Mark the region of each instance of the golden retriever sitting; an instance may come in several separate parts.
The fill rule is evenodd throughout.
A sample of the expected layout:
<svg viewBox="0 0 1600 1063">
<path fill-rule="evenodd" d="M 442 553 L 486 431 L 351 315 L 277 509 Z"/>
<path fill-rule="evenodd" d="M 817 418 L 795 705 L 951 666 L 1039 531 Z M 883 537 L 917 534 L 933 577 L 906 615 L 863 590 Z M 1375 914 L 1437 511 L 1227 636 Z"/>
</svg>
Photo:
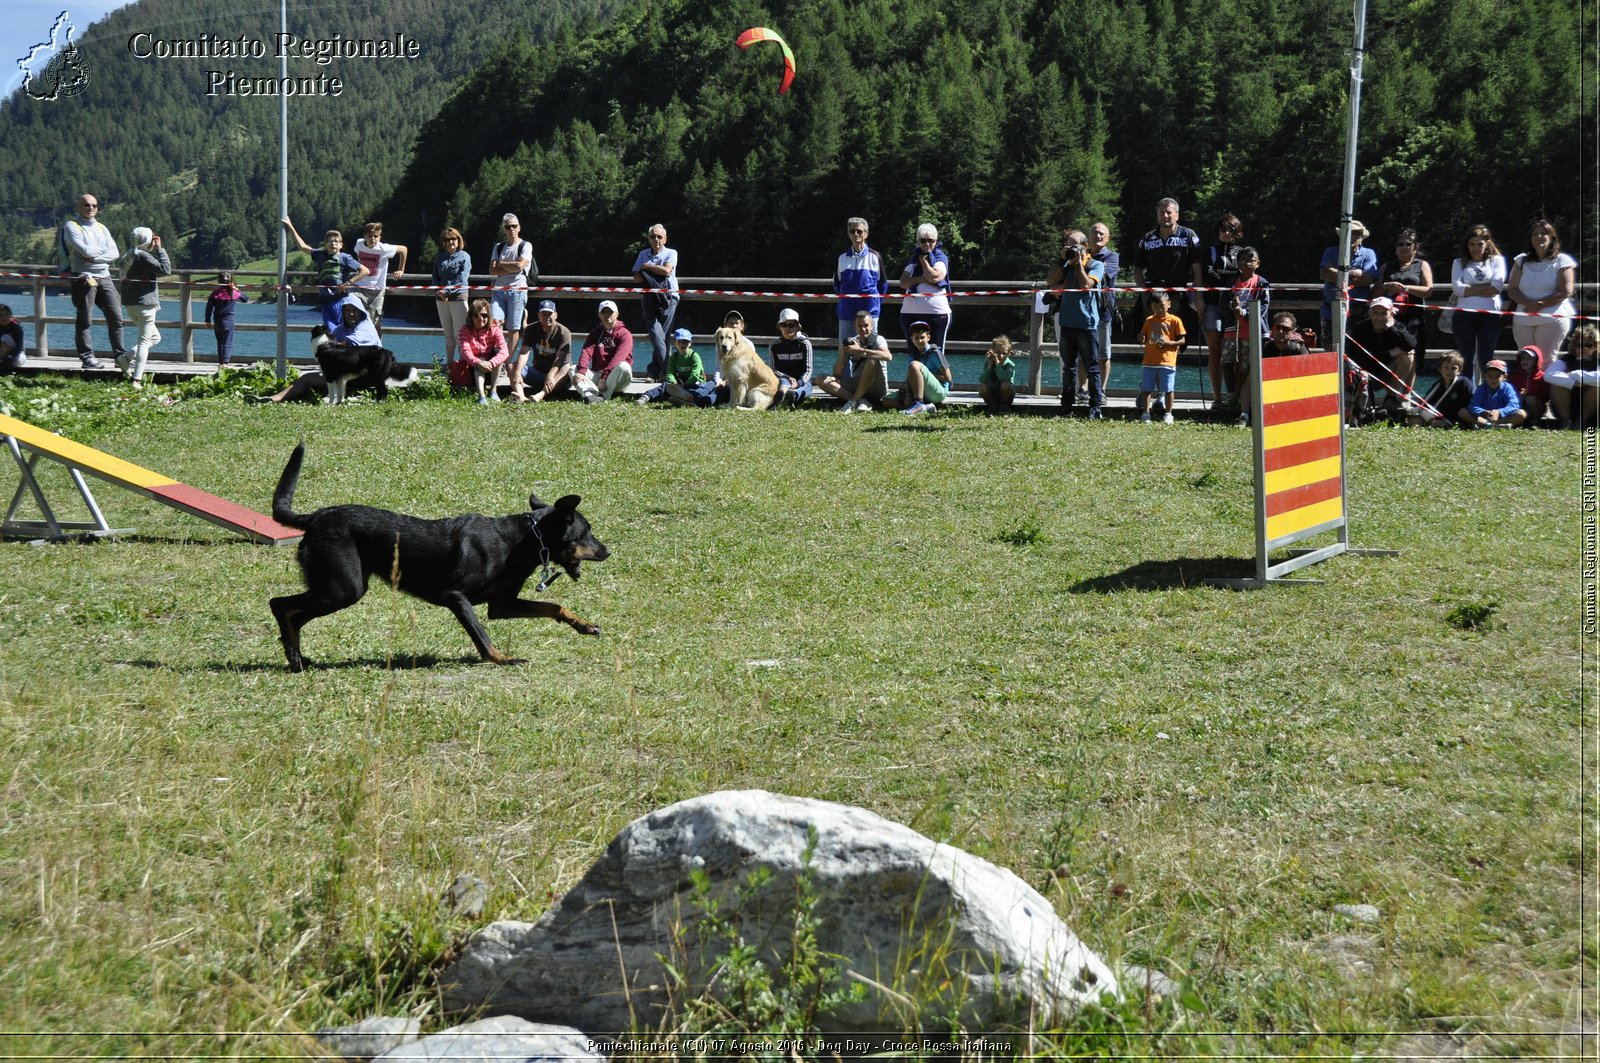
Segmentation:
<svg viewBox="0 0 1600 1063">
<path fill-rule="evenodd" d="M 779 382 L 775 373 L 760 357 L 752 343 L 736 329 L 724 326 L 715 331 L 719 373 L 729 389 L 731 407 L 760 410 L 771 406 L 779 387 Z"/>
</svg>

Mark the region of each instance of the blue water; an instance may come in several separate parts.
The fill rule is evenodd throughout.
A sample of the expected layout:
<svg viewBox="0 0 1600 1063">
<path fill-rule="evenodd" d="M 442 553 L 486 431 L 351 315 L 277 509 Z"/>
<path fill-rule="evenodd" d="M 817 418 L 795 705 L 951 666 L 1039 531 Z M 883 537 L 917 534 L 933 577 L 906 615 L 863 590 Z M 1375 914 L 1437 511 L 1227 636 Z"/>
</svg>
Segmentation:
<svg viewBox="0 0 1600 1063">
<path fill-rule="evenodd" d="M 404 363 L 425 365 L 444 358 L 443 336 L 435 329 L 434 334 L 418 336 L 386 332 L 385 343 Z M 287 318 L 291 332 L 288 351 L 291 360 L 307 360 L 311 355 L 306 333 L 322 319 L 314 300 L 290 305 Z M 277 346 L 276 332 L 239 330 L 234 333 L 234 363 L 275 359 Z M 169 296 L 162 304 L 158 325 L 163 336 L 153 351 L 172 360 L 181 359 L 181 331 L 176 325 L 179 304 Z M 984 361 L 981 352 L 951 354 L 951 368 L 958 389 L 974 389 Z M 1140 365 L 1121 354 L 1112 366 L 1110 387 L 1137 391 L 1140 381 Z M 276 303 L 238 303 L 235 320 L 240 323 L 276 325 Z M 1203 367 L 1190 360 L 1179 365 L 1176 391 L 1200 391 L 1208 388 Z M 216 354 L 215 341 L 209 327 L 201 326 L 192 335 L 196 362 L 214 363 Z M 69 324 L 50 324 L 48 340 L 52 353 L 72 352 L 74 328 Z M 819 375 L 830 371 L 837 351 L 832 342 L 817 343 L 813 369 Z M 70 298 L 66 294 L 46 296 L 47 315 L 70 318 L 74 312 Z M 649 338 L 636 333 L 634 364 L 637 372 L 648 366 L 651 353 Z M 1042 368 L 1044 385 L 1059 388 L 1061 376 L 1059 360 L 1047 355 Z M 102 315 L 96 309 L 93 314 L 95 350 L 104 357 L 108 348 Z M 891 339 L 897 353 L 890 370 L 893 383 L 898 383 L 906 365 L 900 345 Z M 31 295 L 1 296 L 15 311 L 31 311 Z M 1018 388 L 1025 387 L 1028 355 L 1019 349 L 1016 355 Z M 387 320 L 394 325 L 424 327 L 437 326 L 437 320 L 403 320 L 391 315 Z M 715 369 L 710 345 L 698 345 L 696 349 L 709 371 Z M 197 324 L 203 321 L 204 299 L 193 302 L 193 318 Z M 133 330 L 125 325 L 124 341 L 131 348 L 134 338 Z M 25 331 L 32 337 L 31 322 L 24 320 Z M 581 344 L 581 332 L 574 337 Z"/>
</svg>

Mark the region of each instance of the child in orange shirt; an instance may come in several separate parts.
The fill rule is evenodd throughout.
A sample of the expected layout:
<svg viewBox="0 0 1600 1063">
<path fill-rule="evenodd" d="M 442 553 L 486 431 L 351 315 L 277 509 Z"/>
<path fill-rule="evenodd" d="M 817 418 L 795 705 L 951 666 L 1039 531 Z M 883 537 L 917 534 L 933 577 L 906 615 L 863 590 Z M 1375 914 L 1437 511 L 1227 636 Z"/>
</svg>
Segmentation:
<svg viewBox="0 0 1600 1063">
<path fill-rule="evenodd" d="M 1152 393 L 1163 393 L 1165 400 L 1161 407 L 1163 423 L 1172 424 L 1177 356 L 1185 344 L 1186 333 L 1181 319 L 1170 313 L 1170 294 L 1163 290 L 1153 290 L 1149 295 L 1154 311 L 1144 324 L 1140 334 L 1144 347 L 1141 387 L 1138 402 L 1141 424 L 1152 421 L 1150 402 Z"/>
</svg>

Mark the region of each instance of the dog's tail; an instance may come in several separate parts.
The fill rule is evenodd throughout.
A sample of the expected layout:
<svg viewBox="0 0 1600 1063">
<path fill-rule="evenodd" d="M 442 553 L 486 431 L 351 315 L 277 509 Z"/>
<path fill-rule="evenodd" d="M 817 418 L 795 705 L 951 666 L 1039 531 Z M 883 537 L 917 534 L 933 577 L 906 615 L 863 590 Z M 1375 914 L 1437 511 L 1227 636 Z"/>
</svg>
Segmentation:
<svg viewBox="0 0 1600 1063">
<path fill-rule="evenodd" d="M 294 495 L 303 460 L 305 447 L 303 441 L 295 447 L 278 482 L 273 498 L 272 514 L 275 521 L 290 527 L 305 529 L 310 521 L 307 516 L 294 513 L 292 509 Z"/>
</svg>

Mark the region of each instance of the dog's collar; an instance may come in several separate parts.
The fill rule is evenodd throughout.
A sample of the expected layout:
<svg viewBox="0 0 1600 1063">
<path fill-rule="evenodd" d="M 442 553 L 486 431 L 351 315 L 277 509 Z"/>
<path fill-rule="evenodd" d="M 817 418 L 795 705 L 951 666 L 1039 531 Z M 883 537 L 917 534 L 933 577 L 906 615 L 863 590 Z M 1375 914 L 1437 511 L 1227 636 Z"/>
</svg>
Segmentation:
<svg viewBox="0 0 1600 1063">
<path fill-rule="evenodd" d="M 540 564 L 542 568 L 541 578 L 536 587 L 536 592 L 543 592 L 561 574 L 561 570 L 554 568 L 550 563 L 550 555 L 538 526 L 538 516 L 531 510 L 527 515 L 530 527 L 539 546 L 540 554 Z M 551 511 L 546 509 L 546 513 Z"/>
</svg>

